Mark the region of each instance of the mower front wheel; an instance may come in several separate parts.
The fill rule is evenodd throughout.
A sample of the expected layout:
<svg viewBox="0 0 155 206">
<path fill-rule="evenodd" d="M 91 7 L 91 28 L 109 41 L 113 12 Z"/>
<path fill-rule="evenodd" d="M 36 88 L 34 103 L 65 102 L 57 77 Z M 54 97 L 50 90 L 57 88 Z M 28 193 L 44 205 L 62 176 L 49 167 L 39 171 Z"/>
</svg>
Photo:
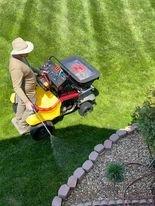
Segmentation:
<svg viewBox="0 0 155 206">
<path fill-rule="evenodd" d="M 80 115 L 82 116 L 86 116 L 87 114 L 93 110 L 93 106 L 92 103 L 87 101 L 87 102 L 82 103 L 80 106 L 79 110 L 78 110 Z"/>
<path fill-rule="evenodd" d="M 38 141 L 49 138 L 50 136 L 45 127 L 42 123 L 39 124 L 35 126 L 32 126 L 30 130 L 30 134 L 35 141 Z M 50 132 L 51 133 L 53 133 L 54 129 L 54 127 L 52 123 L 53 122 L 44 122 L 44 123 Z"/>
</svg>

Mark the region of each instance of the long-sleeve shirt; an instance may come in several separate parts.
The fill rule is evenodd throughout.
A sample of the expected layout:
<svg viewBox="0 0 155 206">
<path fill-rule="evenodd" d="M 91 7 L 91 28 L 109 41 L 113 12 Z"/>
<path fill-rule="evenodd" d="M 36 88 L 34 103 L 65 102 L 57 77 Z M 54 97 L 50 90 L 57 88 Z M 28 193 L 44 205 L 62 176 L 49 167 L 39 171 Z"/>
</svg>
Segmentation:
<svg viewBox="0 0 155 206">
<path fill-rule="evenodd" d="M 34 73 L 33 72 L 30 67 L 20 60 L 11 56 L 9 65 L 9 69 L 11 76 L 13 87 L 15 92 L 18 96 L 24 103 L 28 101 L 29 101 L 29 97 L 31 97 L 35 95 L 36 78 Z"/>
</svg>

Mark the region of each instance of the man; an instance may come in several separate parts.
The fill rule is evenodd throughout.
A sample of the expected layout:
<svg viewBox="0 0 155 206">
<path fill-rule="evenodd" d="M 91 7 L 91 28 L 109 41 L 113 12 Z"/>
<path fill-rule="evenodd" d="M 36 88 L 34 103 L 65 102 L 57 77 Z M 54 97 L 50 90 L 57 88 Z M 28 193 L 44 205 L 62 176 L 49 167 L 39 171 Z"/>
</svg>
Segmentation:
<svg viewBox="0 0 155 206">
<path fill-rule="evenodd" d="M 12 43 L 13 50 L 12 50 L 10 59 L 9 68 L 10 73 L 14 90 L 17 96 L 17 102 L 18 104 L 15 118 L 12 119 L 12 122 L 19 132 L 20 134 L 24 134 L 30 131 L 30 127 L 26 122 L 26 118 L 31 114 L 33 109 L 33 105 L 35 102 L 35 92 L 36 80 L 35 75 L 30 67 L 27 62 L 26 58 L 30 52 L 34 49 L 33 43 L 32 43 L 28 41 L 24 41 L 22 38 L 18 37 Z"/>
</svg>

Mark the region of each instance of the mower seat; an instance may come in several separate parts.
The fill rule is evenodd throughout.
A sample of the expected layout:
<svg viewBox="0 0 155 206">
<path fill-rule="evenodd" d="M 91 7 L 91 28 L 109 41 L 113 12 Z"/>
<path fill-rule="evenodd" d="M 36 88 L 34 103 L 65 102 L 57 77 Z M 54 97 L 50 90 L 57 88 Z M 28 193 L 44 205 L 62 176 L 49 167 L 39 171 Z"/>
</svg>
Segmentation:
<svg viewBox="0 0 155 206">
<path fill-rule="evenodd" d="M 40 123 L 42 122 L 40 121 L 47 121 L 52 120 L 59 116 L 60 116 L 60 112 L 61 104 L 60 100 L 50 91 L 45 91 L 42 87 L 38 86 L 37 85 L 36 92 L 36 102 L 35 104 L 37 111 L 36 115 L 35 113 L 29 116 L 26 120 L 27 123 L 32 126 L 36 125 Z"/>
</svg>

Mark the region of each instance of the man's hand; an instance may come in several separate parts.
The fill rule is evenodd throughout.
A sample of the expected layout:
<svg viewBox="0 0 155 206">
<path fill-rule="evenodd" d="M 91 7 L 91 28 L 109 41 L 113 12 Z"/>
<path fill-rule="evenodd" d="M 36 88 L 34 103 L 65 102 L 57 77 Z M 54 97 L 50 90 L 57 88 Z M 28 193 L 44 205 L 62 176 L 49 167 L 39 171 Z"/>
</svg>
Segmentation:
<svg viewBox="0 0 155 206">
<path fill-rule="evenodd" d="M 30 102 L 32 101 L 28 101 L 24 104 L 26 105 L 26 109 L 30 111 L 32 111 L 34 107 L 34 105 Z"/>
</svg>

